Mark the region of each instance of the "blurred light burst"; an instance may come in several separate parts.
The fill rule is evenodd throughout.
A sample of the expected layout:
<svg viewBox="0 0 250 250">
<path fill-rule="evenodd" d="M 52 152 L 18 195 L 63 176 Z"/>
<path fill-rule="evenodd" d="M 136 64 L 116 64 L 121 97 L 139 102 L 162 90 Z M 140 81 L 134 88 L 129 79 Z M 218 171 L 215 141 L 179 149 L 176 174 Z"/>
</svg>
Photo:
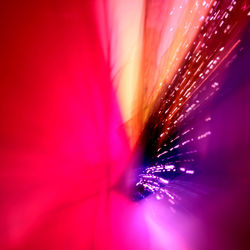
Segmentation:
<svg viewBox="0 0 250 250">
<path fill-rule="evenodd" d="M 250 160 L 249 155 L 250 143 L 250 74 L 249 70 L 250 42 L 249 32 L 250 4 L 248 0 L 109 0 L 16 1 L 1 2 L 0 25 L 3 39 L 0 43 L 1 52 L 0 129 L 0 249 L 70 249 L 168 249 L 172 250 L 249 249 L 250 212 Z"/>
</svg>

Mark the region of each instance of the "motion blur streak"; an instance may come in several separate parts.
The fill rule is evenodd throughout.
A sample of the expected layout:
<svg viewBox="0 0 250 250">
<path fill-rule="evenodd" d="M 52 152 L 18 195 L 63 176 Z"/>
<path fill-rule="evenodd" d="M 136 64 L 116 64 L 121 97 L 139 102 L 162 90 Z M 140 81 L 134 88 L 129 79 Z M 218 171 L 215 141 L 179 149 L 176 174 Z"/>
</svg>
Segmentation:
<svg viewBox="0 0 250 250">
<path fill-rule="evenodd" d="M 0 250 L 20 249 L 25 250 L 136 249 L 204 250 L 209 249 L 249 249 L 250 170 L 249 145 L 250 110 L 249 37 L 249 2 L 244 0 L 222 1 L 205 0 L 86 0 L 9 0 L 0 2 L 0 56 Z M 138 203 L 130 198 L 138 178 L 155 185 Z M 184 164 L 165 162 L 182 154 L 190 154 L 195 152 L 197 156 L 186 159 Z M 155 176 L 156 171 L 178 172 L 178 177 L 171 179 Z M 184 136 L 179 141 L 167 132 L 169 127 Z M 195 169 L 187 169 L 187 161 L 196 161 Z M 213 38 L 206 44 L 212 35 L 223 29 L 218 39 Z M 207 60 L 204 50 L 207 45 L 212 56 Z M 196 138 L 193 149 L 188 146 L 192 138 Z M 179 127 L 185 115 L 187 126 Z M 190 112 L 194 118 L 191 123 L 186 119 Z M 161 105 L 163 101 L 169 101 L 170 107 Z M 157 188 L 160 183 L 165 196 Z M 178 100 L 185 95 L 185 103 Z M 163 121 L 163 113 L 170 117 Z M 182 145 L 189 150 L 182 153 Z M 176 90 L 177 97 L 170 96 Z M 195 76 L 199 84 L 196 89 Z M 203 130 L 204 123 L 210 124 Z M 165 140 L 171 141 L 165 147 Z M 169 95 L 168 89 L 174 90 Z"/>
</svg>

